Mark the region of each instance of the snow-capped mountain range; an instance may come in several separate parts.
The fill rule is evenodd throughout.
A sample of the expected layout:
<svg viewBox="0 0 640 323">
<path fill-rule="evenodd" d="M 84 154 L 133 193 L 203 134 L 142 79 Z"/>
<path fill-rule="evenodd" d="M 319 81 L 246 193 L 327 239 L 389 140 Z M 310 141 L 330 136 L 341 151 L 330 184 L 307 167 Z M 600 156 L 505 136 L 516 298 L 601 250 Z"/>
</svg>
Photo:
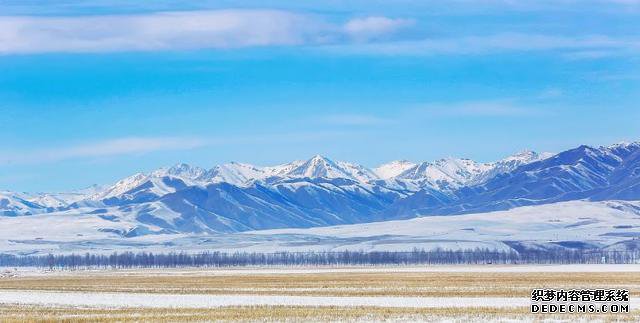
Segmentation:
<svg viewBox="0 0 640 323">
<path fill-rule="evenodd" d="M 414 163 L 406 161 L 394 161 L 372 169 L 353 163 L 331 160 L 319 154 L 305 161 L 294 161 L 290 163 L 274 166 L 262 167 L 249 164 L 233 162 L 215 166 L 209 170 L 181 163 L 171 167 L 158 169 L 148 174 L 138 173 L 122 180 L 90 197 L 91 200 L 101 200 L 119 196 L 146 182 L 152 182 L 155 194 L 162 195 L 174 190 L 158 179 L 171 177 L 180 180 L 186 185 L 205 185 L 213 183 L 226 183 L 241 187 L 249 187 L 257 183 L 270 184 L 289 179 L 316 178 L 333 179 L 346 179 L 365 185 L 382 181 L 400 181 L 410 183 L 415 187 L 423 187 L 446 191 L 475 183 L 479 183 L 498 174 L 512 170 L 521 165 L 549 157 L 549 153 L 539 154 L 528 150 L 493 163 L 478 163 L 469 159 L 446 158 L 432 162 Z"/>
<path fill-rule="evenodd" d="M 282 228 L 299 228 L 403 219 L 417 216 L 474 213 L 509 209 L 520 206 L 543 204 L 574 200 L 640 200 L 640 143 L 622 143 L 598 148 L 583 146 L 556 154 L 525 151 L 495 162 L 481 163 L 467 159 L 447 158 L 429 162 L 394 161 L 372 169 L 357 164 L 332 160 L 319 155 L 309 159 L 275 166 L 263 167 L 234 162 L 206 169 L 184 164 L 133 175 L 108 186 L 68 193 L 32 194 L 0 191 L 0 216 L 61 215 L 91 215 L 110 222 L 135 223 L 130 229 L 100 228 L 124 236 L 133 236 L 160 233 L 213 233 Z"/>
</svg>

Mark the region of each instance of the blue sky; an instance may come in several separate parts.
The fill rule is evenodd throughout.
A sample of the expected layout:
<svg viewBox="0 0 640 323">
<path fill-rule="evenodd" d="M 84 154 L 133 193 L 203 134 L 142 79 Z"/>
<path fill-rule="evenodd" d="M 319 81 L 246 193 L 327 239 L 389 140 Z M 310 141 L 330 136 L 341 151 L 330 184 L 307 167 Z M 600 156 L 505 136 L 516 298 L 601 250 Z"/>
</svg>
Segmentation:
<svg viewBox="0 0 640 323">
<path fill-rule="evenodd" d="M 27 191 L 60 191 L 113 182 L 131 174 L 181 162 L 207 167 L 234 160 L 266 166 L 319 154 L 372 166 L 395 159 L 421 161 L 456 155 L 488 162 L 524 149 L 559 151 L 582 144 L 598 145 L 640 139 L 640 1 L 628 0 L 576 1 L 393 1 L 159 1 L 146 5 L 112 1 L 7 1 L 0 3 L 0 189 Z"/>
</svg>

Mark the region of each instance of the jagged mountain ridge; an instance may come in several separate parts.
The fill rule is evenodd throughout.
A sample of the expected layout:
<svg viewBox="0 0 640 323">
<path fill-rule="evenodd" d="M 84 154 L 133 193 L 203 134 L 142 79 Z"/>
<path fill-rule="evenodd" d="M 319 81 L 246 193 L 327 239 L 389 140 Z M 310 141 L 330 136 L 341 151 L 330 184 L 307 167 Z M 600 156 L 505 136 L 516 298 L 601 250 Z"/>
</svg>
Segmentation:
<svg viewBox="0 0 640 323">
<path fill-rule="evenodd" d="M 15 216 L 56 212 L 92 214 L 110 219 L 126 218 L 139 225 L 123 234 L 130 235 L 155 233 L 230 232 L 274 228 L 323 226 L 408 218 L 421 215 L 454 214 L 507 209 L 518 206 L 587 198 L 603 200 L 612 198 L 639 199 L 638 176 L 639 143 L 596 148 L 584 146 L 552 156 L 526 151 L 493 163 L 478 163 L 468 159 L 449 158 L 423 163 L 399 161 L 386 164 L 372 170 L 360 165 L 334 161 L 319 155 L 307 160 L 269 167 L 232 163 L 216 166 L 208 170 L 183 164 L 157 170 L 147 174 L 136 174 L 98 191 L 67 199 L 62 195 L 56 195 L 55 205 L 45 205 L 50 199 L 37 199 L 32 195 L 1 194 L 0 199 L 0 215 Z M 551 172 L 557 168 L 565 172 Z"/>
<path fill-rule="evenodd" d="M 520 206 L 545 204 L 566 201 L 585 199 L 598 201 L 607 200 L 640 200 L 640 143 L 636 142 L 596 148 L 585 145 L 565 151 L 551 157 L 525 164 L 511 171 L 501 173 L 479 184 L 461 188 L 454 193 L 454 197 L 442 203 L 433 203 L 430 192 L 422 191 L 403 199 L 398 200 L 388 209 L 391 214 L 413 215 L 456 214 L 505 210 Z"/>
</svg>

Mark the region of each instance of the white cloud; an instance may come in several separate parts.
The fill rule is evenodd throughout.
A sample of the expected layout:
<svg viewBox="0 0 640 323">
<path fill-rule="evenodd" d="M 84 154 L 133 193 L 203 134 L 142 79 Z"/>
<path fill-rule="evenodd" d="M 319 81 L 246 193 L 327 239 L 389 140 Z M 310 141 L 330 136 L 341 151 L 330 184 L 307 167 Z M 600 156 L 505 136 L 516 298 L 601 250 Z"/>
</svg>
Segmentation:
<svg viewBox="0 0 640 323">
<path fill-rule="evenodd" d="M 63 17 L 33 16 L 0 16 L 0 53 L 84 52 L 138 51 L 195 49 L 206 48 L 232 48 L 258 46 L 278 46 L 310 44 L 323 44 L 341 41 L 347 38 L 354 38 L 360 40 L 372 39 L 379 35 L 386 35 L 394 32 L 403 26 L 409 24 L 409 20 L 378 17 L 350 20 L 345 26 L 329 23 L 316 16 L 278 10 L 215 10 L 211 11 L 168 12 L 133 15 L 77 16 Z"/>
<path fill-rule="evenodd" d="M 214 11 L 174 12 L 132 15 L 58 17 L 0 17 L 0 53 L 71 52 L 131 51 L 206 48 L 225 48 L 273 45 L 291 45 L 319 41 L 326 26 L 310 17 L 284 11 L 268 10 L 219 10 Z"/>
<path fill-rule="evenodd" d="M 345 32 L 354 39 L 360 41 L 364 41 L 377 38 L 378 37 L 392 34 L 406 27 L 413 25 L 416 21 L 409 19 L 393 19 L 385 17 L 373 16 L 372 17 L 360 18 L 356 18 L 349 21 L 344 25 Z"/>
<path fill-rule="evenodd" d="M 127 137 L 79 144 L 55 148 L 16 152 L 3 152 L 4 159 L 0 159 L 0 163 L 10 164 L 52 162 L 72 159 L 104 157 L 132 154 L 144 154 L 158 151 L 179 150 L 187 150 L 203 146 L 208 143 L 198 138 L 168 137 L 153 137 L 149 138 L 135 137 Z"/>
<path fill-rule="evenodd" d="M 0 54 L 59 52 L 98 52 L 180 50 L 211 48 L 234 48 L 260 46 L 279 46 L 312 45 L 340 54 L 416 55 L 479 54 L 514 51 L 538 51 L 553 50 L 564 51 L 567 57 L 588 57 L 637 53 L 640 49 L 640 38 L 615 38 L 601 35 L 573 36 L 515 33 L 406 40 L 408 35 L 400 32 L 413 24 L 415 20 L 374 16 L 351 19 L 342 24 L 325 21 L 321 16 L 278 10 L 227 10 L 167 12 L 131 15 L 65 16 L 0 16 Z"/>
</svg>

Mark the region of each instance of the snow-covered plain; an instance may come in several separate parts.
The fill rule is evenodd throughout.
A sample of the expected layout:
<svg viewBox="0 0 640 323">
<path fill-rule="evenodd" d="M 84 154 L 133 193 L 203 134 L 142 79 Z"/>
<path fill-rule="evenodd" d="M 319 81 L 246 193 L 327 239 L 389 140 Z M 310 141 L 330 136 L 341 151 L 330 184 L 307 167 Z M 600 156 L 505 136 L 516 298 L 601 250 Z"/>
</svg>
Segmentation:
<svg viewBox="0 0 640 323">
<path fill-rule="evenodd" d="M 337 297 L 315 296 L 261 295 L 216 295 L 182 294 L 130 293 L 65 292 L 4 290 L 0 294 L 0 304 L 78 307 L 107 308 L 208 308 L 230 306 L 327 306 L 350 307 L 365 306 L 380 307 L 423 308 L 476 308 L 483 307 L 496 308 L 525 307 L 530 305 L 530 298 L 494 297 L 381 297 L 377 296 L 367 297 Z M 630 300 L 631 309 L 637 309 L 640 305 L 640 298 Z"/>
<path fill-rule="evenodd" d="M 541 248 L 578 245 L 588 247 L 621 250 L 640 236 L 640 202 L 616 201 L 595 202 L 573 201 L 537 206 L 520 207 L 508 211 L 450 216 L 432 216 L 405 220 L 301 229 L 286 229 L 255 231 L 227 234 L 164 234 L 126 235 L 134 226 L 135 218 L 129 219 L 126 214 L 118 215 L 117 221 L 94 214 L 79 215 L 66 212 L 19 217 L 0 217 L 0 252 L 17 254 L 76 253 L 92 252 L 97 253 L 138 250 L 158 252 L 179 251 L 238 251 L 261 252 L 288 251 L 332 251 L 353 250 L 376 251 L 409 251 L 414 248 L 432 250 L 439 248 L 452 250 L 471 249 L 478 247 L 499 250 L 512 250 L 516 245 L 531 248 Z M 167 220 L 177 215 L 159 205 L 145 212 Z M 160 229 L 150 226 L 151 230 Z"/>
</svg>

